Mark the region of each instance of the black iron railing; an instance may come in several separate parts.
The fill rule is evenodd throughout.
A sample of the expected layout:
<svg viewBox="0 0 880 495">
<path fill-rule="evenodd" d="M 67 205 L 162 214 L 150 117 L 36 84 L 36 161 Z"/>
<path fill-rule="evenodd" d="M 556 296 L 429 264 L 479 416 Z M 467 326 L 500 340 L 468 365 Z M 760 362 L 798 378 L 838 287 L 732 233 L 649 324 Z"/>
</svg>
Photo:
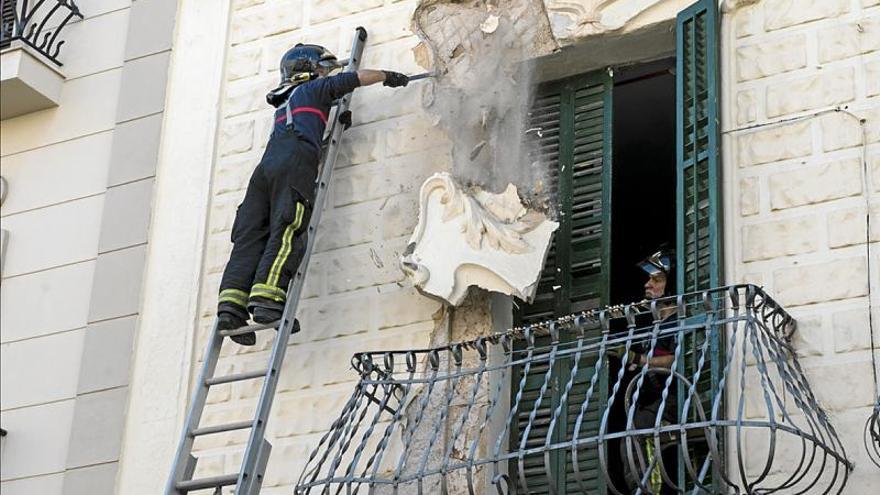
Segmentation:
<svg viewBox="0 0 880 495">
<path fill-rule="evenodd" d="M 866 422 L 864 434 L 865 447 L 868 453 L 869 459 L 880 469 L 880 395 L 878 397 L 871 414 Z"/>
<path fill-rule="evenodd" d="M 296 493 L 550 493 L 642 493 L 840 493 L 852 468 L 836 432 L 814 396 L 789 341 L 796 322 L 759 287 L 742 285 L 578 314 L 500 334 L 431 349 L 358 353 L 352 361 L 361 378 L 350 400 L 310 456 L 296 487 Z"/>
<path fill-rule="evenodd" d="M 19 40 L 33 48 L 51 61 L 59 66 L 63 65 L 58 59 L 59 52 L 65 41 L 58 38 L 63 29 L 74 17 L 82 19 L 83 17 L 73 0 L 0 0 L 0 48 L 6 48 L 14 41 Z"/>
</svg>

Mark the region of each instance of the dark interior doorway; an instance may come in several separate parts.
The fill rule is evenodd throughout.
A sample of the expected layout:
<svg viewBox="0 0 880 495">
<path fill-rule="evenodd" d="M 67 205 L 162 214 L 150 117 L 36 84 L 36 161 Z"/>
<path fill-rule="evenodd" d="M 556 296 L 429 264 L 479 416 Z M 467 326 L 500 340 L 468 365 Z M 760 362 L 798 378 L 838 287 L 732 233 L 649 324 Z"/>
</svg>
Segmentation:
<svg viewBox="0 0 880 495">
<path fill-rule="evenodd" d="M 642 300 L 644 293 L 645 274 L 634 265 L 663 245 L 674 249 L 676 232 L 675 129 L 675 93 L 674 58 L 657 61 L 616 69 L 613 93 L 613 159 L 611 215 L 612 241 L 610 302 L 614 304 Z"/>
<path fill-rule="evenodd" d="M 611 217 L 612 231 L 610 300 L 612 304 L 632 302 L 643 299 L 646 274 L 636 267 L 637 263 L 663 246 L 673 248 L 675 244 L 676 226 L 675 86 L 674 58 L 616 69 L 613 96 L 613 155 Z M 620 490 L 627 491 L 622 459 L 619 440 L 610 440 L 607 445 L 611 482 Z M 626 415 L 622 396 L 617 396 L 609 418 L 609 431 L 614 432 L 626 429 Z M 617 376 L 620 362 L 609 360 L 609 376 Z M 627 372 L 623 379 L 622 390 L 636 374 Z"/>
</svg>

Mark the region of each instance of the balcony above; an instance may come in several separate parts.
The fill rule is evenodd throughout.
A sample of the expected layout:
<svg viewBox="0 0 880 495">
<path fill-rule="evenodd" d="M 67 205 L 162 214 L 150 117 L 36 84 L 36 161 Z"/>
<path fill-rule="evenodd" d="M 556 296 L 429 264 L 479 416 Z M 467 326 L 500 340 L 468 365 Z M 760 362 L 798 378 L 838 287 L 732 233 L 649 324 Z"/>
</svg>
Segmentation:
<svg viewBox="0 0 880 495">
<path fill-rule="evenodd" d="M 671 487 L 677 493 L 840 493 L 853 467 L 832 424 L 816 399 L 789 341 L 796 328 L 792 317 L 757 286 L 739 285 L 577 314 L 469 341 L 430 349 L 358 353 L 352 361 L 361 378 L 348 403 L 309 457 L 295 493 L 549 493 L 668 493 L 661 486 Z"/>
<path fill-rule="evenodd" d="M 66 26 L 73 18 L 84 18 L 73 0 L 0 0 L 0 61 L 2 72 L 0 79 L 0 94 L 2 98 L 2 111 L 0 119 L 7 119 L 58 105 L 64 78 L 59 69 L 62 64 L 58 58 L 64 40 L 59 37 Z"/>
<path fill-rule="evenodd" d="M 0 120 L 6 119 L 57 106 L 59 103 L 64 77 L 57 68 L 41 60 L 28 45 L 20 42 L 15 42 L 0 52 L 0 105 L 2 109 L 0 113 Z"/>
</svg>

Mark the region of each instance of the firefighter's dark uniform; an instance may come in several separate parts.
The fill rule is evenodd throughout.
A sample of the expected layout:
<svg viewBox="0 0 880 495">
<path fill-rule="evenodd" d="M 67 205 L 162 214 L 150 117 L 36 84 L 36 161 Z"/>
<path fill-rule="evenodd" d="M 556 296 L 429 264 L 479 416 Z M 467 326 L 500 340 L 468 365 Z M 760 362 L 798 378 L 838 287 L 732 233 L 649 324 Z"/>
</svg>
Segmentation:
<svg viewBox="0 0 880 495">
<path fill-rule="evenodd" d="M 358 87 L 360 83 L 356 73 L 347 72 L 306 82 L 293 89 L 286 102 L 276 110 L 274 126 L 266 150 L 250 179 L 244 199 L 238 208 L 232 229 L 233 248 L 220 285 L 219 311 L 228 311 L 247 319 L 248 305 L 279 307 L 285 302 L 287 286 L 305 251 L 306 233 L 314 199 L 322 141 L 330 109 L 334 101 Z"/>
<path fill-rule="evenodd" d="M 668 375 L 661 373 L 647 373 L 639 392 L 638 402 L 634 412 L 633 425 L 636 429 L 650 429 L 655 427 L 657 417 L 662 403 L 664 407 L 661 418 L 661 426 L 678 423 L 677 410 L 677 382 L 673 379 L 667 389 L 666 384 Z M 678 464 L 676 444 L 666 435 L 661 435 L 661 444 L 666 445 L 662 453 L 664 470 L 673 481 L 677 483 L 677 468 Z M 659 336 L 653 348 L 653 357 L 673 356 L 679 339 L 675 334 L 665 333 Z M 655 494 L 662 495 L 678 493 L 675 489 L 664 482 L 659 467 L 654 467 L 647 481 Z M 655 458 L 655 445 L 653 435 L 648 435 L 641 438 L 645 462 L 650 464 Z M 660 332 L 668 332 L 678 325 L 677 316 L 673 313 L 660 324 Z M 635 351 L 647 355 L 651 341 L 635 345 Z M 626 459 L 626 444 L 621 441 L 622 457 Z M 667 396 L 664 403 L 662 394 L 666 390 Z M 632 379 L 639 379 L 637 374 Z"/>
</svg>

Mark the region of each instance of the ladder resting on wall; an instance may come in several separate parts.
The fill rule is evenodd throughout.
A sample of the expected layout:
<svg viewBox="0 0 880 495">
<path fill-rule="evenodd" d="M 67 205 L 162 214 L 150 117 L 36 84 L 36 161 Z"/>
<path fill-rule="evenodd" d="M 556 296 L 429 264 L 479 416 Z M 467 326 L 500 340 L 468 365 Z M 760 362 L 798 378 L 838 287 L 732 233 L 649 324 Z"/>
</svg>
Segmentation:
<svg viewBox="0 0 880 495">
<path fill-rule="evenodd" d="M 219 331 L 215 320 L 204 356 L 202 368 L 195 386 L 165 491 L 165 495 L 182 495 L 192 491 L 214 488 L 218 495 L 224 486 L 234 486 L 237 495 L 255 495 L 259 493 L 272 446 L 265 438 L 265 431 L 290 335 L 294 330 L 295 315 L 303 286 L 306 271 L 315 240 L 315 232 L 320 220 L 332 173 L 338 153 L 343 126 L 334 118 L 331 125 L 328 145 L 323 157 L 314 208 L 309 226 L 307 247 L 299 267 L 288 288 L 288 296 L 281 319 L 273 323 L 246 326 L 235 330 Z M 213 386 L 263 377 L 263 384 L 252 420 L 212 426 L 199 426 L 209 390 Z M 194 441 L 197 437 L 234 431 L 250 428 L 250 434 L 243 455 L 239 472 L 198 479 L 192 478 L 197 462 L 192 453 Z M 267 329 L 278 329 L 266 369 L 223 376 L 214 376 L 224 338 Z M 366 29 L 357 27 L 352 45 L 351 54 L 345 66 L 345 71 L 357 71 L 367 37 Z M 351 99 L 350 93 L 337 102 L 337 116 L 347 110 Z"/>
</svg>

